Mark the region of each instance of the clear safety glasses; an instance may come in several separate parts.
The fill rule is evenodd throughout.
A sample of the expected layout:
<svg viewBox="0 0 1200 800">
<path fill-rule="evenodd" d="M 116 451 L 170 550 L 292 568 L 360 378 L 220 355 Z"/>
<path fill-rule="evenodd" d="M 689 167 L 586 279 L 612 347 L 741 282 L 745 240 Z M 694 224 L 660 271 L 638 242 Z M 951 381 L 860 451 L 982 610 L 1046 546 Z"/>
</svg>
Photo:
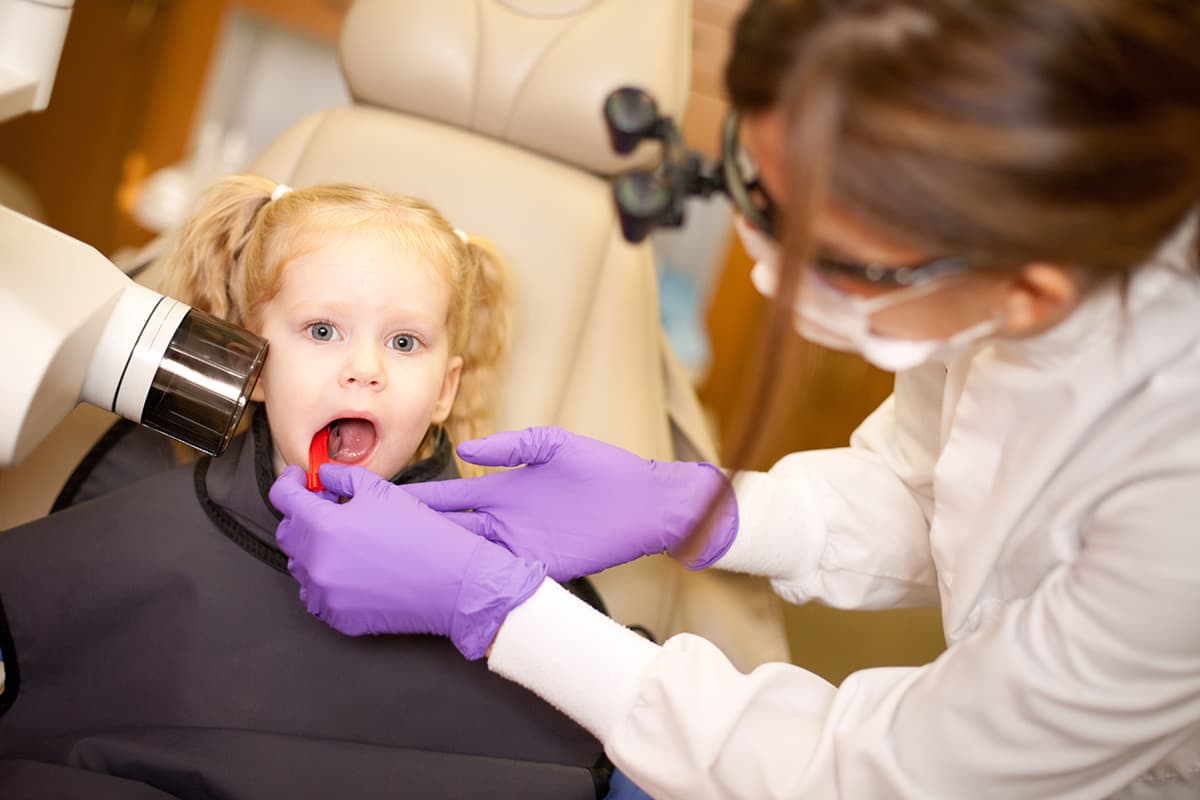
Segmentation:
<svg viewBox="0 0 1200 800">
<path fill-rule="evenodd" d="M 887 267 L 871 264 L 863 264 L 817 255 L 801 278 L 801 295 L 807 290 L 827 299 L 833 298 L 863 314 L 870 315 L 937 290 L 969 274 L 969 268 L 980 263 L 964 257 L 946 257 L 930 260 L 914 266 Z M 740 213 L 734 217 L 735 228 L 744 249 L 756 263 L 751 277 L 759 291 L 768 296 L 774 296 L 778 284 L 781 256 L 779 244 L 748 222 Z M 866 297 L 856 296 L 840 287 L 838 277 L 885 289 L 881 293 Z"/>
<path fill-rule="evenodd" d="M 757 232 L 768 238 L 777 249 L 779 239 L 777 206 L 761 182 L 758 169 L 750 155 L 740 143 L 739 135 L 740 121 L 736 112 L 730 111 L 725 118 L 722 129 L 722 157 L 720 162 L 726 191 L 739 215 Z M 843 278 L 862 284 L 890 288 L 916 287 L 950 274 L 964 272 L 979 263 L 965 256 L 953 255 L 937 257 L 912 265 L 895 266 L 860 262 L 818 253 L 811 265 L 826 278 Z"/>
</svg>

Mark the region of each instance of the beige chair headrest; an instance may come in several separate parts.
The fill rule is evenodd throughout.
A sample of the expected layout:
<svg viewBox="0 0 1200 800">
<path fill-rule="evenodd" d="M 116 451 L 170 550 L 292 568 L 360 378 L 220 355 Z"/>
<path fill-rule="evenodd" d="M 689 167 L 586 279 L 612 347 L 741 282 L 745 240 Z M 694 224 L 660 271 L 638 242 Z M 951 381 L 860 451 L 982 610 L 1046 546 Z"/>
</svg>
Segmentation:
<svg viewBox="0 0 1200 800">
<path fill-rule="evenodd" d="M 344 20 L 339 47 L 342 69 L 354 98 L 359 102 L 429 118 L 556 158 L 600 175 L 611 175 L 652 160 L 657 145 L 644 145 L 624 159 L 611 153 L 601 107 L 609 92 L 622 85 L 638 85 L 653 94 L 662 113 L 681 119 L 690 85 L 691 0 L 357 0 Z"/>
</svg>

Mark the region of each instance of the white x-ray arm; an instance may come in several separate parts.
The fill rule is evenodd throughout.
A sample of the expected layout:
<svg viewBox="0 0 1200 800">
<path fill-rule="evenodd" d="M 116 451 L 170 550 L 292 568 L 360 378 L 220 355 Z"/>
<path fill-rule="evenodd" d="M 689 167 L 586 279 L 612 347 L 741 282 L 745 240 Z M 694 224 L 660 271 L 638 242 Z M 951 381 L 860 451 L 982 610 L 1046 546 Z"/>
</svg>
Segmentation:
<svg viewBox="0 0 1200 800">
<path fill-rule="evenodd" d="M 210 453 L 223 451 L 241 417 L 266 355 L 265 340 L 133 282 L 96 249 L 4 207 L 0 207 L 0 316 L 6 329 L 0 334 L 0 469 L 20 461 L 81 402 L 88 402 Z M 46 107 L 52 89 L 73 0 L 0 0 L 0 120 Z"/>
<path fill-rule="evenodd" d="M 0 121 L 31 111 L 43 110 L 49 102 L 74 0 L 0 0 Z"/>
</svg>

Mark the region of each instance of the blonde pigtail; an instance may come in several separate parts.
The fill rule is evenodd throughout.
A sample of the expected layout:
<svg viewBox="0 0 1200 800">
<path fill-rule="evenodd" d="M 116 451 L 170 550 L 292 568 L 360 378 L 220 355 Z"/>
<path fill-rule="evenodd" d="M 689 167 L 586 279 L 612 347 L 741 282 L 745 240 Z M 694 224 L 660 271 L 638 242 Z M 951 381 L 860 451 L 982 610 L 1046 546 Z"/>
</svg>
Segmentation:
<svg viewBox="0 0 1200 800">
<path fill-rule="evenodd" d="M 247 295 L 254 297 L 253 287 L 245 286 L 244 257 L 251 244 L 259 213 L 270 199 L 275 183 L 259 176 L 239 175 L 219 179 L 202 197 L 198 206 L 165 255 L 166 263 L 165 293 L 192 306 L 238 325 L 245 325 Z"/>
<path fill-rule="evenodd" d="M 458 392 L 445 426 L 452 440 L 457 443 L 491 433 L 492 415 L 499 369 L 508 352 L 510 333 L 509 302 L 509 285 L 506 265 L 489 241 L 469 235 L 465 240 L 468 259 L 464 290 L 465 306 L 461 328 L 456 334 L 458 354 L 463 360 Z M 485 469 L 458 460 L 459 471 L 465 476 L 482 474 Z"/>
</svg>

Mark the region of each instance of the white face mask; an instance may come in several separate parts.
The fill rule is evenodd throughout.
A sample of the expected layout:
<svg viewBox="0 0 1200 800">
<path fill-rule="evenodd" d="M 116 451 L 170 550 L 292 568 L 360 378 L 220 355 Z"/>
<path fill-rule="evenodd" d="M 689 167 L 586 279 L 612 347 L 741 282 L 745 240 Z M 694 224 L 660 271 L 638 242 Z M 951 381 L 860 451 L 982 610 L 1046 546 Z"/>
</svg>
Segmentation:
<svg viewBox="0 0 1200 800">
<path fill-rule="evenodd" d="M 794 310 L 794 322 L 797 332 L 808 340 L 833 349 L 858 353 L 871 364 L 888 371 L 900 371 L 934 361 L 945 361 L 963 352 L 975 343 L 995 332 L 999 326 L 997 320 L 986 320 L 943 339 L 901 339 L 874 334 L 871 330 L 871 318 L 874 314 L 928 293 L 945 284 L 939 281 L 901 289 L 871 298 L 859 298 L 840 291 L 810 272 L 806 270 L 804 283 Z M 757 290 L 766 297 L 774 297 L 778 285 L 779 267 L 779 246 L 739 217 L 735 217 L 735 227 L 745 250 L 756 261 L 751 273 L 751 280 Z"/>
</svg>

